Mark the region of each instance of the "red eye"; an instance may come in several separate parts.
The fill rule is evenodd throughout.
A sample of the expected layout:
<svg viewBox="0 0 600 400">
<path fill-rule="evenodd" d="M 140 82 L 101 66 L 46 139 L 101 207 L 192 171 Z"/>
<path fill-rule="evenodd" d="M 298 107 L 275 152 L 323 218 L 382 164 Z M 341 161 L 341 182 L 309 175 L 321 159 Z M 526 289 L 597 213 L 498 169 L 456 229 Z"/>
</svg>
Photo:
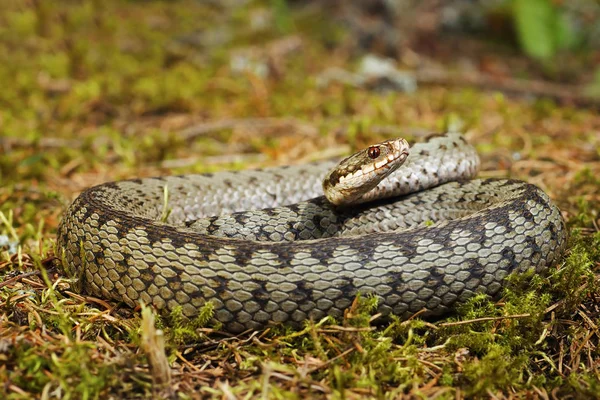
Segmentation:
<svg viewBox="0 0 600 400">
<path fill-rule="evenodd" d="M 372 159 L 376 159 L 380 154 L 380 148 L 376 146 L 371 146 L 373 147 L 369 147 L 367 154 Z"/>
</svg>

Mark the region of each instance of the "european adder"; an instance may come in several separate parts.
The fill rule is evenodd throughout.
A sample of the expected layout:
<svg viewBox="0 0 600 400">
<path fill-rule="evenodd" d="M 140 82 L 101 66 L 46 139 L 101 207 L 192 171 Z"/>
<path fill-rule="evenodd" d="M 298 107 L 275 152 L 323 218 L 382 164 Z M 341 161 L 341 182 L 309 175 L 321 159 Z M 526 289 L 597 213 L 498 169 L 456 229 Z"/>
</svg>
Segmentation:
<svg viewBox="0 0 600 400">
<path fill-rule="evenodd" d="M 532 269 L 541 273 L 560 257 L 566 242 L 566 229 L 559 210 L 541 189 L 521 181 L 473 179 L 480 165 L 476 152 L 459 133 L 446 133 L 414 145 L 403 166 L 392 172 L 370 194 L 360 195 L 348 205 L 335 206 L 323 196 L 323 180 L 326 175 L 324 188 L 353 180 L 344 176 L 368 174 L 371 167 L 355 166 L 334 169 L 336 162 L 323 162 L 258 170 L 150 178 L 107 183 L 85 190 L 67 210 L 59 228 L 58 246 L 65 268 L 79 278 L 79 285 L 85 292 L 134 306 L 143 302 L 165 312 L 181 305 L 184 314 L 193 317 L 207 300 L 214 304 L 215 317 L 230 332 L 259 329 L 276 322 L 298 326 L 308 318 L 318 319 L 326 315 L 341 316 L 359 292 L 379 297 L 379 312 L 406 318 L 424 309 L 426 315 L 444 314 L 476 293 L 498 294 L 507 275 Z M 389 152 L 370 149 L 363 151 L 362 159 L 376 160 Z M 167 186 L 170 213 L 166 222 L 161 222 Z"/>
</svg>

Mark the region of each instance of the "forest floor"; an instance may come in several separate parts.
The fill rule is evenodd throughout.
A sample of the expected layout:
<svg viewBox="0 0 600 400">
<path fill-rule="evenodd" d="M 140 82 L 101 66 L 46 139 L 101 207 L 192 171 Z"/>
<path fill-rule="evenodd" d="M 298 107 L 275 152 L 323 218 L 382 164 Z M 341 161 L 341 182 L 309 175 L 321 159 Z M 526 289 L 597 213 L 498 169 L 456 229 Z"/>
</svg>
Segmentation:
<svg viewBox="0 0 600 400">
<path fill-rule="evenodd" d="M 541 83 L 543 93 L 554 93 L 553 100 L 499 91 L 497 85 L 471 85 L 448 77 L 423 85 L 407 76 L 404 85 L 418 84 L 417 90 L 344 81 L 360 64 L 342 31 L 330 27 L 310 6 L 295 14 L 286 14 L 254 1 L 244 10 L 190 0 L 172 2 L 12 2 L 0 16 L 0 216 L 0 380 L 1 398 L 237 398 L 460 398 L 477 396 L 501 398 L 591 398 L 600 393 L 600 118 L 597 109 L 580 107 L 568 87 Z M 144 338 L 158 337 L 148 309 L 143 320 L 139 310 L 79 293 L 54 256 L 57 226 L 66 207 L 82 189 L 103 182 L 134 177 L 262 167 L 340 156 L 373 142 L 393 136 L 421 137 L 459 124 L 482 156 L 481 176 L 521 178 L 542 188 L 561 209 L 570 233 L 565 257 L 544 276 L 513 277 L 499 300 L 476 297 L 453 315 L 438 321 L 409 320 L 378 324 L 374 298 L 359 299 L 342 320 L 312 321 L 300 332 L 281 327 L 233 336 L 204 321 L 187 321 L 177 313 L 157 319 L 167 350 L 145 344 Z M 485 69 L 544 81 L 514 49 L 487 47 Z M 170 369 L 158 368 L 166 356 Z"/>
</svg>

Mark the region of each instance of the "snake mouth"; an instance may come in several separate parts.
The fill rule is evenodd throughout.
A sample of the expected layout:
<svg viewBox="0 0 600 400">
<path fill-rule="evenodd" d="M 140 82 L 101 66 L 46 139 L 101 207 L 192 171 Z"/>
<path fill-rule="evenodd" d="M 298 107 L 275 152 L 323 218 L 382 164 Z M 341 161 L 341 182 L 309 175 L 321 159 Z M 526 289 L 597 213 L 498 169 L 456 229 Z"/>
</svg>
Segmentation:
<svg viewBox="0 0 600 400">
<path fill-rule="evenodd" d="M 356 199 L 375 188 L 379 183 L 402 165 L 408 157 L 409 151 L 409 144 L 404 138 L 398 138 L 376 144 L 341 161 L 327 176 L 323 182 L 324 194 L 331 203 L 336 205 L 351 204 Z"/>
<path fill-rule="evenodd" d="M 400 147 L 400 144 L 395 143 L 391 145 L 394 147 L 394 151 L 390 152 L 376 161 L 364 165 L 353 172 L 340 176 L 339 183 L 341 184 L 358 179 L 363 176 L 369 176 L 370 178 L 365 179 L 378 179 L 378 176 L 384 173 L 388 173 L 388 170 L 394 170 L 400 166 L 405 161 L 409 154 L 408 150 Z"/>
</svg>

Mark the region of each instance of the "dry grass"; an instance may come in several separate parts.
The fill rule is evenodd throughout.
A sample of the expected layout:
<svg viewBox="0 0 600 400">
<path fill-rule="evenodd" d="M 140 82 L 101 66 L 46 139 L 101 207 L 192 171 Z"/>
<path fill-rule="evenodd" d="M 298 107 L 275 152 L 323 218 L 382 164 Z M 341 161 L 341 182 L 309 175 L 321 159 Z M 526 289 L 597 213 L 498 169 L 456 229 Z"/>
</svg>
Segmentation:
<svg viewBox="0 0 600 400">
<path fill-rule="evenodd" d="M 347 50 L 328 51 L 319 40 L 319 27 L 303 30 L 314 14 L 297 16 L 295 34 L 282 39 L 269 27 L 254 27 L 261 18 L 275 18 L 268 7 L 255 2 L 243 11 L 183 0 L 178 2 L 84 2 L 69 4 L 14 0 L 0 17 L 0 80 L 6 85 L 0 92 L 0 242 L 0 335 L 0 398 L 255 398 L 460 398 L 477 396 L 503 398 L 585 398 L 600 394 L 598 272 L 600 268 L 600 119 L 596 112 L 556 106 L 553 102 L 510 99 L 502 94 L 458 88 L 429 87 L 414 94 L 382 94 L 338 84 L 318 88 L 313 78 L 328 67 L 352 65 Z M 538 184 L 558 203 L 570 228 L 571 240 L 565 259 L 545 276 L 513 278 L 500 301 L 477 297 L 453 316 L 440 321 L 411 320 L 380 324 L 371 298 L 361 299 L 348 310 L 344 319 L 315 321 L 299 332 L 280 327 L 233 337 L 207 322 L 208 309 L 198 321 L 187 321 L 175 313 L 152 322 L 152 315 L 76 292 L 53 258 L 55 233 L 64 208 L 82 188 L 101 182 L 128 177 L 273 165 L 341 155 L 356 147 L 399 133 L 412 137 L 439 130 L 460 118 L 470 141 L 478 147 L 483 161 L 482 176 L 510 176 Z M 235 70 L 242 61 L 251 68 Z"/>
</svg>

